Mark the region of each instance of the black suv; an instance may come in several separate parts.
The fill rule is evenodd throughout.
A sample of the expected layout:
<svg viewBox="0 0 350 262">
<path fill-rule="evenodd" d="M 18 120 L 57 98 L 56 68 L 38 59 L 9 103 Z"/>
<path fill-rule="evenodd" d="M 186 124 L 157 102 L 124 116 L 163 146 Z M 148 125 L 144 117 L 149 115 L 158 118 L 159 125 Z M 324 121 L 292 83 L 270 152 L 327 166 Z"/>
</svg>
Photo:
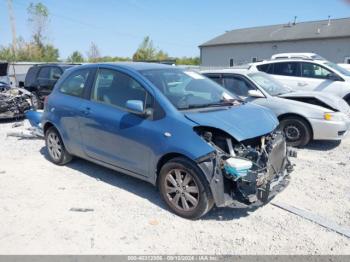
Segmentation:
<svg viewBox="0 0 350 262">
<path fill-rule="evenodd" d="M 65 70 L 75 65 L 67 64 L 39 64 L 32 66 L 28 71 L 24 83 L 22 82 L 20 85 L 33 94 L 33 106 L 39 109 L 43 107 L 44 98 L 50 94 L 55 84 Z"/>
</svg>

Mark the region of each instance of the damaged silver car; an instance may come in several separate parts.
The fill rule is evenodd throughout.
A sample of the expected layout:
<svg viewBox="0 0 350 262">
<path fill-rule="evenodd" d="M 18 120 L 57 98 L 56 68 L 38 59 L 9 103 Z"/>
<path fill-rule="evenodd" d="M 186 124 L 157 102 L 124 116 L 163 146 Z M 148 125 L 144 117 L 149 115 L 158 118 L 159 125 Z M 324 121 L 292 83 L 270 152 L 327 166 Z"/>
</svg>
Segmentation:
<svg viewBox="0 0 350 262">
<path fill-rule="evenodd" d="M 350 107 L 344 100 L 336 96 L 324 92 L 308 91 L 294 91 L 280 83 L 269 75 L 261 72 L 252 72 L 247 69 L 231 69 L 211 70 L 203 71 L 203 74 L 210 78 L 238 96 L 243 100 L 247 102 L 251 102 L 271 109 L 276 115 L 280 122 L 279 128 L 285 132 L 287 143 L 291 146 L 303 147 L 313 140 L 340 140 L 344 138 L 350 129 Z"/>
</svg>

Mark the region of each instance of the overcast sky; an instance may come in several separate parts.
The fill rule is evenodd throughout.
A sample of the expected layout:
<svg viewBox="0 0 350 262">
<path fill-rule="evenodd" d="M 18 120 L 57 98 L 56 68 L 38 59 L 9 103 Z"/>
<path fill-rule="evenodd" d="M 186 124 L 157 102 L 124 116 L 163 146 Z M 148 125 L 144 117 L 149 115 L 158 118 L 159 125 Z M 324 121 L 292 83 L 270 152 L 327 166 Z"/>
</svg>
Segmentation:
<svg viewBox="0 0 350 262">
<path fill-rule="evenodd" d="M 338 0 L 242 0 L 126 0 L 41 0 L 49 8 L 50 16 L 50 21 L 47 40 L 60 49 L 60 58 L 65 58 L 75 50 L 79 50 L 85 55 L 91 42 L 94 41 L 98 46 L 102 55 L 121 56 L 131 56 L 145 35 L 149 35 L 153 40 L 155 45 L 165 51 L 171 56 L 199 56 L 198 45 L 214 37 L 232 29 L 274 24 L 287 23 L 298 16 L 298 21 L 303 21 L 327 19 L 329 14 L 333 18 L 350 17 L 350 1 Z M 17 27 L 17 36 L 21 36 L 26 40 L 30 39 L 30 29 L 27 24 L 27 16 L 26 9 L 31 1 L 35 3 L 38 1 L 13 0 Z M 8 45 L 11 40 L 11 34 L 7 9 L 7 0 L 0 0 L 0 45 Z"/>
</svg>

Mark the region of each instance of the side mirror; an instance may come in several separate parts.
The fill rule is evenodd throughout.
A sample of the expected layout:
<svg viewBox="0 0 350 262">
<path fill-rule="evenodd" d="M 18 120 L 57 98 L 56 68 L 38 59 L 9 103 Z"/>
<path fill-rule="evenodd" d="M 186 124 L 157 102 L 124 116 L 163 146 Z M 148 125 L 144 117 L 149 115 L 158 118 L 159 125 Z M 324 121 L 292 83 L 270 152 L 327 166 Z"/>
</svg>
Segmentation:
<svg viewBox="0 0 350 262">
<path fill-rule="evenodd" d="M 55 73 L 57 74 L 53 74 L 52 78 L 55 80 L 58 80 L 61 76 L 62 75 Z"/>
<path fill-rule="evenodd" d="M 339 81 L 339 77 L 335 74 L 333 73 L 331 73 L 327 75 L 327 79 L 330 80 L 335 81 Z"/>
<path fill-rule="evenodd" d="M 265 98 L 264 94 L 259 90 L 249 90 L 248 92 L 248 96 L 256 98 Z"/>
<path fill-rule="evenodd" d="M 19 81 L 18 85 L 19 83 L 19 87 L 23 88 L 24 86 L 24 82 L 23 81 Z"/>
<path fill-rule="evenodd" d="M 139 114 L 144 114 L 144 105 L 142 101 L 140 100 L 128 100 L 126 103 L 126 108 L 132 112 L 132 113 Z"/>
</svg>

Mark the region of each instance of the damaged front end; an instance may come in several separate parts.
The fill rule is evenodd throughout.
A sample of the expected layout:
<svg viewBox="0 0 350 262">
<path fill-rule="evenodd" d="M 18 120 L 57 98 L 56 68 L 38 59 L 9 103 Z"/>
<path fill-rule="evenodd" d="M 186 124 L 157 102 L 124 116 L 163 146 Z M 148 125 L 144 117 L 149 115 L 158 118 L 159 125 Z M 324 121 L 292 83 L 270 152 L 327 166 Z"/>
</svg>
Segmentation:
<svg viewBox="0 0 350 262">
<path fill-rule="evenodd" d="M 14 118 L 23 117 L 25 112 L 31 108 L 31 93 L 23 89 L 19 88 L 12 88 L 8 86 L 4 85 L 0 85 L 0 119 L 10 119 Z"/>
<path fill-rule="evenodd" d="M 214 199 L 217 206 L 226 206 L 235 202 L 248 205 L 265 203 L 288 184 L 288 176 L 294 169 L 288 157 L 296 157 L 296 151 L 290 148 L 287 148 L 284 136 L 281 132 L 273 132 L 267 135 L 239 142 L 226 133 L 218 129 L 197 127 L 195 131 L 201 136 L 215 149 L 214 153 L 198 160 L 199 165 L 208 178 Z"/>
</svg>

